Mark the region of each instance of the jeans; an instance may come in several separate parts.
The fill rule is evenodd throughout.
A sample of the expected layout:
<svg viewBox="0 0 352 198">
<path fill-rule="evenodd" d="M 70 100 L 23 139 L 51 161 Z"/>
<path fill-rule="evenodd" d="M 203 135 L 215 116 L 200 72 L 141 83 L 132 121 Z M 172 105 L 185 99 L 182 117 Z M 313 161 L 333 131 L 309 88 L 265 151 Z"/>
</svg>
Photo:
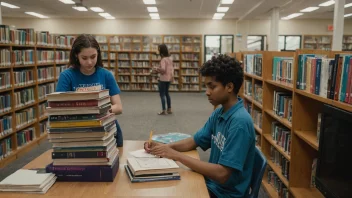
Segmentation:
<svg viewBox="0 0 352 198">
<path fill-rule="evenodd" d="M 123 137 L 121 128 L 117 120 L 115 120 L 116 125 L 117 129 L 115 136 L 116 142 L 117 143 L 117 147 L 122 147 L 123 145 Z"/>
<path fill-rule="evenodd" d="M 159 89 L 159 92 L 161 100 L 162 106 L 162 110 L 166 110 L 165 105 L 165 98 L 166 96 L 166 100 L 168 108 L 171 108 L 171 99 L 169 94 L 169 90 L 170 82 L 163 81 L 159 81 L 158 85 Z"/>
</svg>

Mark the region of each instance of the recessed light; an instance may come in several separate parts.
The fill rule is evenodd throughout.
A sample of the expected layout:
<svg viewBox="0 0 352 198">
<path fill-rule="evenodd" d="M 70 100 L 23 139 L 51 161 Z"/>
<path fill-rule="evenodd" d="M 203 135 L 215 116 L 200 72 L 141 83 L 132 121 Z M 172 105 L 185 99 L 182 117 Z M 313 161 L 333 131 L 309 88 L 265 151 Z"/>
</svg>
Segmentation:
<svg viewBox="0 0 352 198">
<path fill-rule="evenodd" d="M 157 7 L 147 7 L 148 12 L 158 12 L 158 11 Z"/>
<path fill-rule="evenodd" d="M 288 20 L 299 16 L 303 15 L 303 13 L 295 13 L 290 15 L 289 15 L 280 19 L 284 20 Z"/>
<path fill-rule="evenodd" d="M 316 10 L 320 8 L 318 7 L 308 7 L 299 11 L 302 12 L 311 12 Z"/>
<path fill-rule="evenodd" d="M 335 1 L 333 0 L 332 0 L 319 4 L 319 6 L 325 7 L 335 4 Z"/>
<path fill-rule="evenodd" d="M 48 17 L 43 15 L 35 12 L 25 12 L 26 14 L 34 16 L 41 18 L 50 18 Z"/>
<path fill-rule="evenodd" d="M 345 4 L 344 8 L 345 6 L 345 8 L 352 7 L 352 3 L 347 3 L 349 4 Z"/>
<path fill-rule="evenodd" d="M 100 16 L 105 17 L 110 17 L 112 16 L 108 13 L 99 13 Z"/>
<path fill-rule="evenodd" d="M 104 12 L 104 10 L 102 8 L 98 7 L 90 7 L 91 10 L 95 12 Z"/>
<path fill-rule="evenodd" d="M 21 8 L 19 7 L 5 2 L 1 2 L 1 6 L 2 6 L 14 9 Z"/>
<path fill-rule="evenodd" d="M 221 0 L 221 4 L 232 4 L 234 1 L 235 0 Z"/>
<path fill-rule="evenodd" d="M 344 15 L 344 17 L 348 17 L 352 16 L 352 13 Z"/>
<path fill-rule="evenodd" d="M 143 0 L 144 4 L 156 4 L 155 0 Z"/>
<path fill-rule="evenodd" d="M 87 11 L 89 10 L 85 7 L 81 6 L 73 6 L 72 8 L 79 11 Z"/>
<path fill-rule="evenodd" d="M 218 7 L 217 10 L 217 12 L 227 12 L 229 9 L 229 7 Z"/>
<path fill-rule="evenodd" d="M 58 0 L 61 2 L 65 4 L 75 4 L 75 2 L 71 0 Z"/>
</svg>

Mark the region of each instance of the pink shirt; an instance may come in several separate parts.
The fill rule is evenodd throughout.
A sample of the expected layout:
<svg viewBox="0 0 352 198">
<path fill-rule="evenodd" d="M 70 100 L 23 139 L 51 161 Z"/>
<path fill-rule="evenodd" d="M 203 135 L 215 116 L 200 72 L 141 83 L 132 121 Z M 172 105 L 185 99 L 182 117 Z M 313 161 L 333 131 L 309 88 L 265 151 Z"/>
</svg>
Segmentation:
<svg viewBox="0 0 352 198">
<path fill-rule="evenodd" d="M 173 81 L 174 73 L 173 61 L 172 60 L 170 57 L 165 57 L 161 59 L 160 66 L 157 70 L 160 74 L 160 81 L 164 81 L 169 82 Z"/>
</svg>

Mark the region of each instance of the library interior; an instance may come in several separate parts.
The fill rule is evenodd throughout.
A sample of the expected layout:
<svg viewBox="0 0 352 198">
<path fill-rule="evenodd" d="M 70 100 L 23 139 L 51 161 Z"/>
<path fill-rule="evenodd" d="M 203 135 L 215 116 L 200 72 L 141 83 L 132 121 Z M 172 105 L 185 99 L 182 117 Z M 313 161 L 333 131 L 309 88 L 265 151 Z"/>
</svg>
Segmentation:
<svg viewBox="0 0 352 198">
<path fill-rule="evenodd" d="M 0 7 L 0 197 L 51 197 L 172 197 L 238 197 L 281 198 L 352 198 L 352 160 L 347 157 L 352 149 L 352 132 L 352 0 L 102 0 L 3 0 Z"/>
</svg>

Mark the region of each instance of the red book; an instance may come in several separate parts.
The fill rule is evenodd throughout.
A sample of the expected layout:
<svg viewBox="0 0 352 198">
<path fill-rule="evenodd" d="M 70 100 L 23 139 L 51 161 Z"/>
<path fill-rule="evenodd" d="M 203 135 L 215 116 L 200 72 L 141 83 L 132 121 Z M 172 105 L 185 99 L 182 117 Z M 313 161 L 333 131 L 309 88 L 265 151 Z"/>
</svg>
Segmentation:
<svg viewBox="0 0 352 198">
<path fill-rule="evenodd" d="M 350 59 L 348 76 L 347 80 L 348 79 L 347 83 L 346 92 L 345 102 L 348 103 L 349 103 L 350 99 L 351 91 L 352 71 L 352 59 Z"/>
<path fill-rule="evenodd" d="M 101 106 L 110 102 L 110 97 L 108 96 L 98 100 L 85 100 L 69 101 L 57 102 L 49 101 L 48 103 L 48 107 L 58 108 L 63 107 L 96 107 Z"/>
<path fill-rule="evenodd" d="M 312 59 L 311 66 L 311 72 L 310 87 L 310 93 L 315 93 L 315 86 L 316 70 L 316 59 L 314 59 L 316 58 Z"/>
</svg>

